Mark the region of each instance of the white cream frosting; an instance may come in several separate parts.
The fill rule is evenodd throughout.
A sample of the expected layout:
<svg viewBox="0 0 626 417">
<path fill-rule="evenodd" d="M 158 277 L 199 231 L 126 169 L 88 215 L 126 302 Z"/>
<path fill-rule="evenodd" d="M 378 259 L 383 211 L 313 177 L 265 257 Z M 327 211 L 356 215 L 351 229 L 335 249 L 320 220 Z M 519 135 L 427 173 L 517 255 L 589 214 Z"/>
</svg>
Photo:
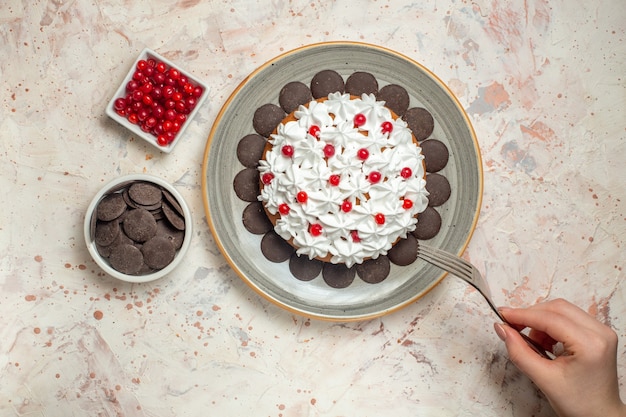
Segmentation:
<svg viewBox="0 0 626 417">
<path fill-rule="evenodd" d="M 260 199 L 270 214 L 279 215 L 274 229 L 285 240 L 292 239 L 298 254 L 312 258 L 329 256 L 332 263 L 344 263 L 349 267 L 367 259 L 385 255 L 398 238 L 403 238 L 416 227 L 417 215 L 427 207 L 428 201 L 424 177 L 423 158 L 420 147 L 413 142 L 411 132 L 404 120 L 392 117 L 391 112 L 372 94 L 353 99 L 347 94 L 333 93 L 323 102 L 312 101 L 296 110 L 294 114 L 296 120 L 280 124 L 269 140 L 272 146 L 258 166 L 261 176 L 270 172 L 271 180 L 262 183 Z M 381 174 L 380 182 L 372 182 L 368 176 L 374 171 Z M 356 128 L 354 119 L 358 114 L 365 117 L 364 123 Z M 334 146 L 334 155 L 327 157 L 324 150 L 327 145 Z M 304 190 L 307 202 L 299 202 L 296 195 Z M 309 133 L 311 126 L 319 127 L 318 138 Z M 391 132 L 385 132 L 382 126 L 386 121 L 392 124 Z M 361 149 L 369 151 L 366 160 L 358 158 Z M 353 205 L 347 212 L 341 209 L 345 200 Z M 330 176 L 339 176 L 339 184 L 331 185 Z M 294 153 L 287 156 L 282 152 L 286 144 Z M 288 213 L 280 213 L 281 204 L 289 207 Z M 410 200 L 412 205 L 407 208 L 403 200 Z M 316 225 L 318 232 L 311 232 L 311 225 Z"/>
</svg>

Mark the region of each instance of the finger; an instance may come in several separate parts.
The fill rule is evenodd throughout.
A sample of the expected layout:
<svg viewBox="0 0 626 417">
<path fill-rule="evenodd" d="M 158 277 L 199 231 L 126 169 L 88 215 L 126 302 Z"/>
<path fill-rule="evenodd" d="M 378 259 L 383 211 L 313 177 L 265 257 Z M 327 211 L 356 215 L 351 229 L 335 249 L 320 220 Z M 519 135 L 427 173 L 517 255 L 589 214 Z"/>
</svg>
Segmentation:
<svg viewBox="0 0 626 417">
<path fill-rule="evenodd" d="M 595 333 L 598 325 L 597 321 L 579 308 L 569 303 L 562 300 L 555 300 L 555 301 L 543 303 L 524 309 L 516 309 L 504 308 L 500 309 L 501 313 L 507 320 L 515 325 L 522 325 L 547 334 L 556 341 L 560 341 L 566 344 L 571 344 L 580 339 L 585 338 L 584 334 L 591 332 Z"/>
<path fill-rule="evenodd" d="M 501 328 L 499 332 L 497 328 L 498 335 L 504 338 L 505 345 L 509 355 L 510 360 L 524 373 L 530 377 L 540 388 L 543 388 L 545 382 L 550 374 L 552 365 L 550 360 L 544 358 L 538 354 L 530 347 L 527 344 L 516 330 L 505 324 L 495 324 Z"/>
<path fill-rule="evenodd" d="M 552 351 L 553 346 L 558 342 L 547 334 L 539 330 L 531 329 L 529 333 L 528 332 L 528 337 L 535 341 L 547 351 Z"/>
</svg>

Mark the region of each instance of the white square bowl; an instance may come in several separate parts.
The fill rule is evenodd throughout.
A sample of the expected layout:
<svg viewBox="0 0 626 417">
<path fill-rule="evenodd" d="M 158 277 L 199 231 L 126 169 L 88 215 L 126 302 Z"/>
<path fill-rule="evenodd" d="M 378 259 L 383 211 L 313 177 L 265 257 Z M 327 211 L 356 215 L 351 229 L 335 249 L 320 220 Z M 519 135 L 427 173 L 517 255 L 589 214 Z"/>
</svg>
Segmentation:
<svg viewBox="0 0 626 417">
<path fill-rule="evenodd" d="M 170 153 L 174 147 L 181 139 L 184 132 L 208 96 L 209 89 L 206 84 L 186 71 L 149 48 L 145 48 L 139 55 L 121 84 L 108 104 L 105 111 L 108 116 L 131 131 L 137 136 L 154 146 L 163 152 Z M 193 85 L 202 87 L 203 91 L 201 95 L 197 99 L 197 103 L 191 112 L 187 114 L 187 118 L 176 135 L 173 141 L 164 146 L 158 144 L 157 138 L 154 134 L 142 130 L 139 124 L 135 124 L 130 122 L 127 117 L 118 114 L 114 107 L 115 99 L 126 97 L 126 87 L 128 83 L 133 77 L 135 71 L 140 60 L 148 60 L 153 59 L 164 63 L 169 68 L 175 68 L 182 74 L 186 76 Z"/>
</svg>

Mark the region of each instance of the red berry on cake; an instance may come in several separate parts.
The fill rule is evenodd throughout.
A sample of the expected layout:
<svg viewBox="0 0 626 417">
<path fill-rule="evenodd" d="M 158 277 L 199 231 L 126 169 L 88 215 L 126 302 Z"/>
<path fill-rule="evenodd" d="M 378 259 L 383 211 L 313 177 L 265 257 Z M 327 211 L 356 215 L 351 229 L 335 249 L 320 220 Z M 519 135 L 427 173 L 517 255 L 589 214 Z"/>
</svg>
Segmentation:
<svg viewBox="0 0 626 417">
<path fill-rule="evenodd" d="M 402 168 L 402 169 L 400 174 L 402 178 L 408 179 L 409 178 L 412 176 L 412 172 L 411 168 L 407 167 Z"/>
<path fill-rule="evenodd" d="M 382 175 L 380 172 L 376 171 L 372 171 L 368 176 L 368 179 L 370 183 L 375 184 L 381 181 Z"/>
<path fill-rule="evenodd" d="M 408 199 L 404 199 L 403 202 L 402 207 L 407 210 L 412 208 L 413 207 L 413 203 L 412 200 Z"/>
<path fill-rule="evenodd" d="M 316 223 L 317 224 L 311 224 L 309 228 L 309 231 L 311 235 L 316 237 L 321 235 L 323 230 L 321 225 Z"/>
<path fill-rule="evenodd" d="M 283 203 L 279 205 L 278 209 L 280 214 L 284 215 L 288 215 L 290 211 L 290 208 L 288 204 L 284 203 Z"/>
<path fill-rule="evenodd" d="M 316 125 L 312 125 L 309 129 L 308 133 L 312 136 L 316 138 L 319 138 L 320 136 L 320 127 Z"/>
<path fill-rule="evenodd" d="M 382 133 L 391 133 L 393 130 L 393 124 L 389 121 L 386 121 L 381 124 Z"/>
<path fill-rule="evenodd" d="M 354 120 L 354 126 L 357 127 L 363 126 L 366 122 L 366 116 L 361 113 L 359 113 L 355 115 Z"/>
<path fill-rule="evenodd" d="M 358 159 L 365 161 L 369 156 L 369 152 L 367 149 L 363 148 L 362 148 L 357 151 L 357 155 Z"/>
<path fill-rule="evenodd" d="M 335 155 L 335 148 L 332 144 L 328 144 L 324 147 L 323 151 L 326 158 L 329 158 Z"/>
<path fill-rule="evenodd" d="M 383 225 L 385 222 L 385 218 L 384 214 L 380 213 L 378 213 L 373 217 L 375 218 L 375 222 L 379 225 Z"/>
<path fill-rule="evenodd" d="M 281 150 L 283 155 L 286 157 L 292 157 L 294 154 L 294 150 L 293 146 L 289 145 L 284 145 Z"/>
<path fill-rule="evenodd" d="M 301 191 L 297 193 L 296 198 L 299 203 L 306 203 L 307 199 L 308 201 L 308 196 L 306 192 L 305 191 Z"/>
<path fill-rule="evenodd" d="M 341 210 L 346 213 L 350 212 L 352 209 L 352 204 L 350 201 L 346 200 L 342 202 L 341 209 Z"/>
<path fill-rule="evenodd" d="M 329 178 L 329 182 L 331 186 L 338 186 L 340 182 L 340 176 L 336 174 L 332 174 Z"/>
<path fill-rule="evenodd" d="M 267 172 L 262 175 L 262 180 L 263 184 L 267 185 L 271 183 L 271 182 L 274 178 L 274 174 L 270 173 L 272 172 Z"/>
<path fill-rule="evenodd" d="M 353 241 L 353 242 L 358 243 L 360 242 L 360 238 L 357 230 L 354 230 L 350 232 L 350 235 Z"/>
</svg>

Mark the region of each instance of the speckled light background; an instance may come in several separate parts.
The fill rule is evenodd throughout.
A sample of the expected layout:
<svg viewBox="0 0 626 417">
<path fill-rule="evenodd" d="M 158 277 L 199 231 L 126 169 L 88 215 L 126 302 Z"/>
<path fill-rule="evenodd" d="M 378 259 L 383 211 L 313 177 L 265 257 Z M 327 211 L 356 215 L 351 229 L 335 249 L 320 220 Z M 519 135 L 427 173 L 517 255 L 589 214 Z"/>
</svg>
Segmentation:
<svg viewBox="0 0 626 417">
<path fill-rule="evenodd" d="M 334 40 L 354 40 L 390 47 L 426 65 L 451 87 L 470 116 L 483 154 L 485 184 L 482 214 L 466 255 L 486 274 L 499 304 L 522 306 L 558 296 L 570 299 L 618 331 L 621 392 L 626 399 L 626 290 L 624 265 L 626 256 L 626 9 L 622 0 L 578 1 L 360 1 L 219 1 L 7 0 L 0 5 L 0 202 L 0 416 L 281 416 L 553 416 L 547 402 L 528 379 L 515 369 L 492 329 L 494 317 L 477 293 L 452 276 L 421 300 L 392 315 L 370 321 L 344 324 L 314 321 L 295 316 L 262 300 L 235 275 L 217 250 L 205 221 L 200 187 L 202 154 L 211 125 L 226 98 L 251 71 L 277 55 L 304 44 Z M 190 203 L 196 233 L 185 263 L 170 276 L 151 284 L 131 285 L 106 277 L 90 258 L 81 236 L 84 211 L 98 188 L 115 176 L 141 171 L 171 181 Z M 162 154 L 104 116 L 104 106 L 143 47 L 152 48 L 211 85 L 210 98 L 172 154 Z"/>
</svg>

